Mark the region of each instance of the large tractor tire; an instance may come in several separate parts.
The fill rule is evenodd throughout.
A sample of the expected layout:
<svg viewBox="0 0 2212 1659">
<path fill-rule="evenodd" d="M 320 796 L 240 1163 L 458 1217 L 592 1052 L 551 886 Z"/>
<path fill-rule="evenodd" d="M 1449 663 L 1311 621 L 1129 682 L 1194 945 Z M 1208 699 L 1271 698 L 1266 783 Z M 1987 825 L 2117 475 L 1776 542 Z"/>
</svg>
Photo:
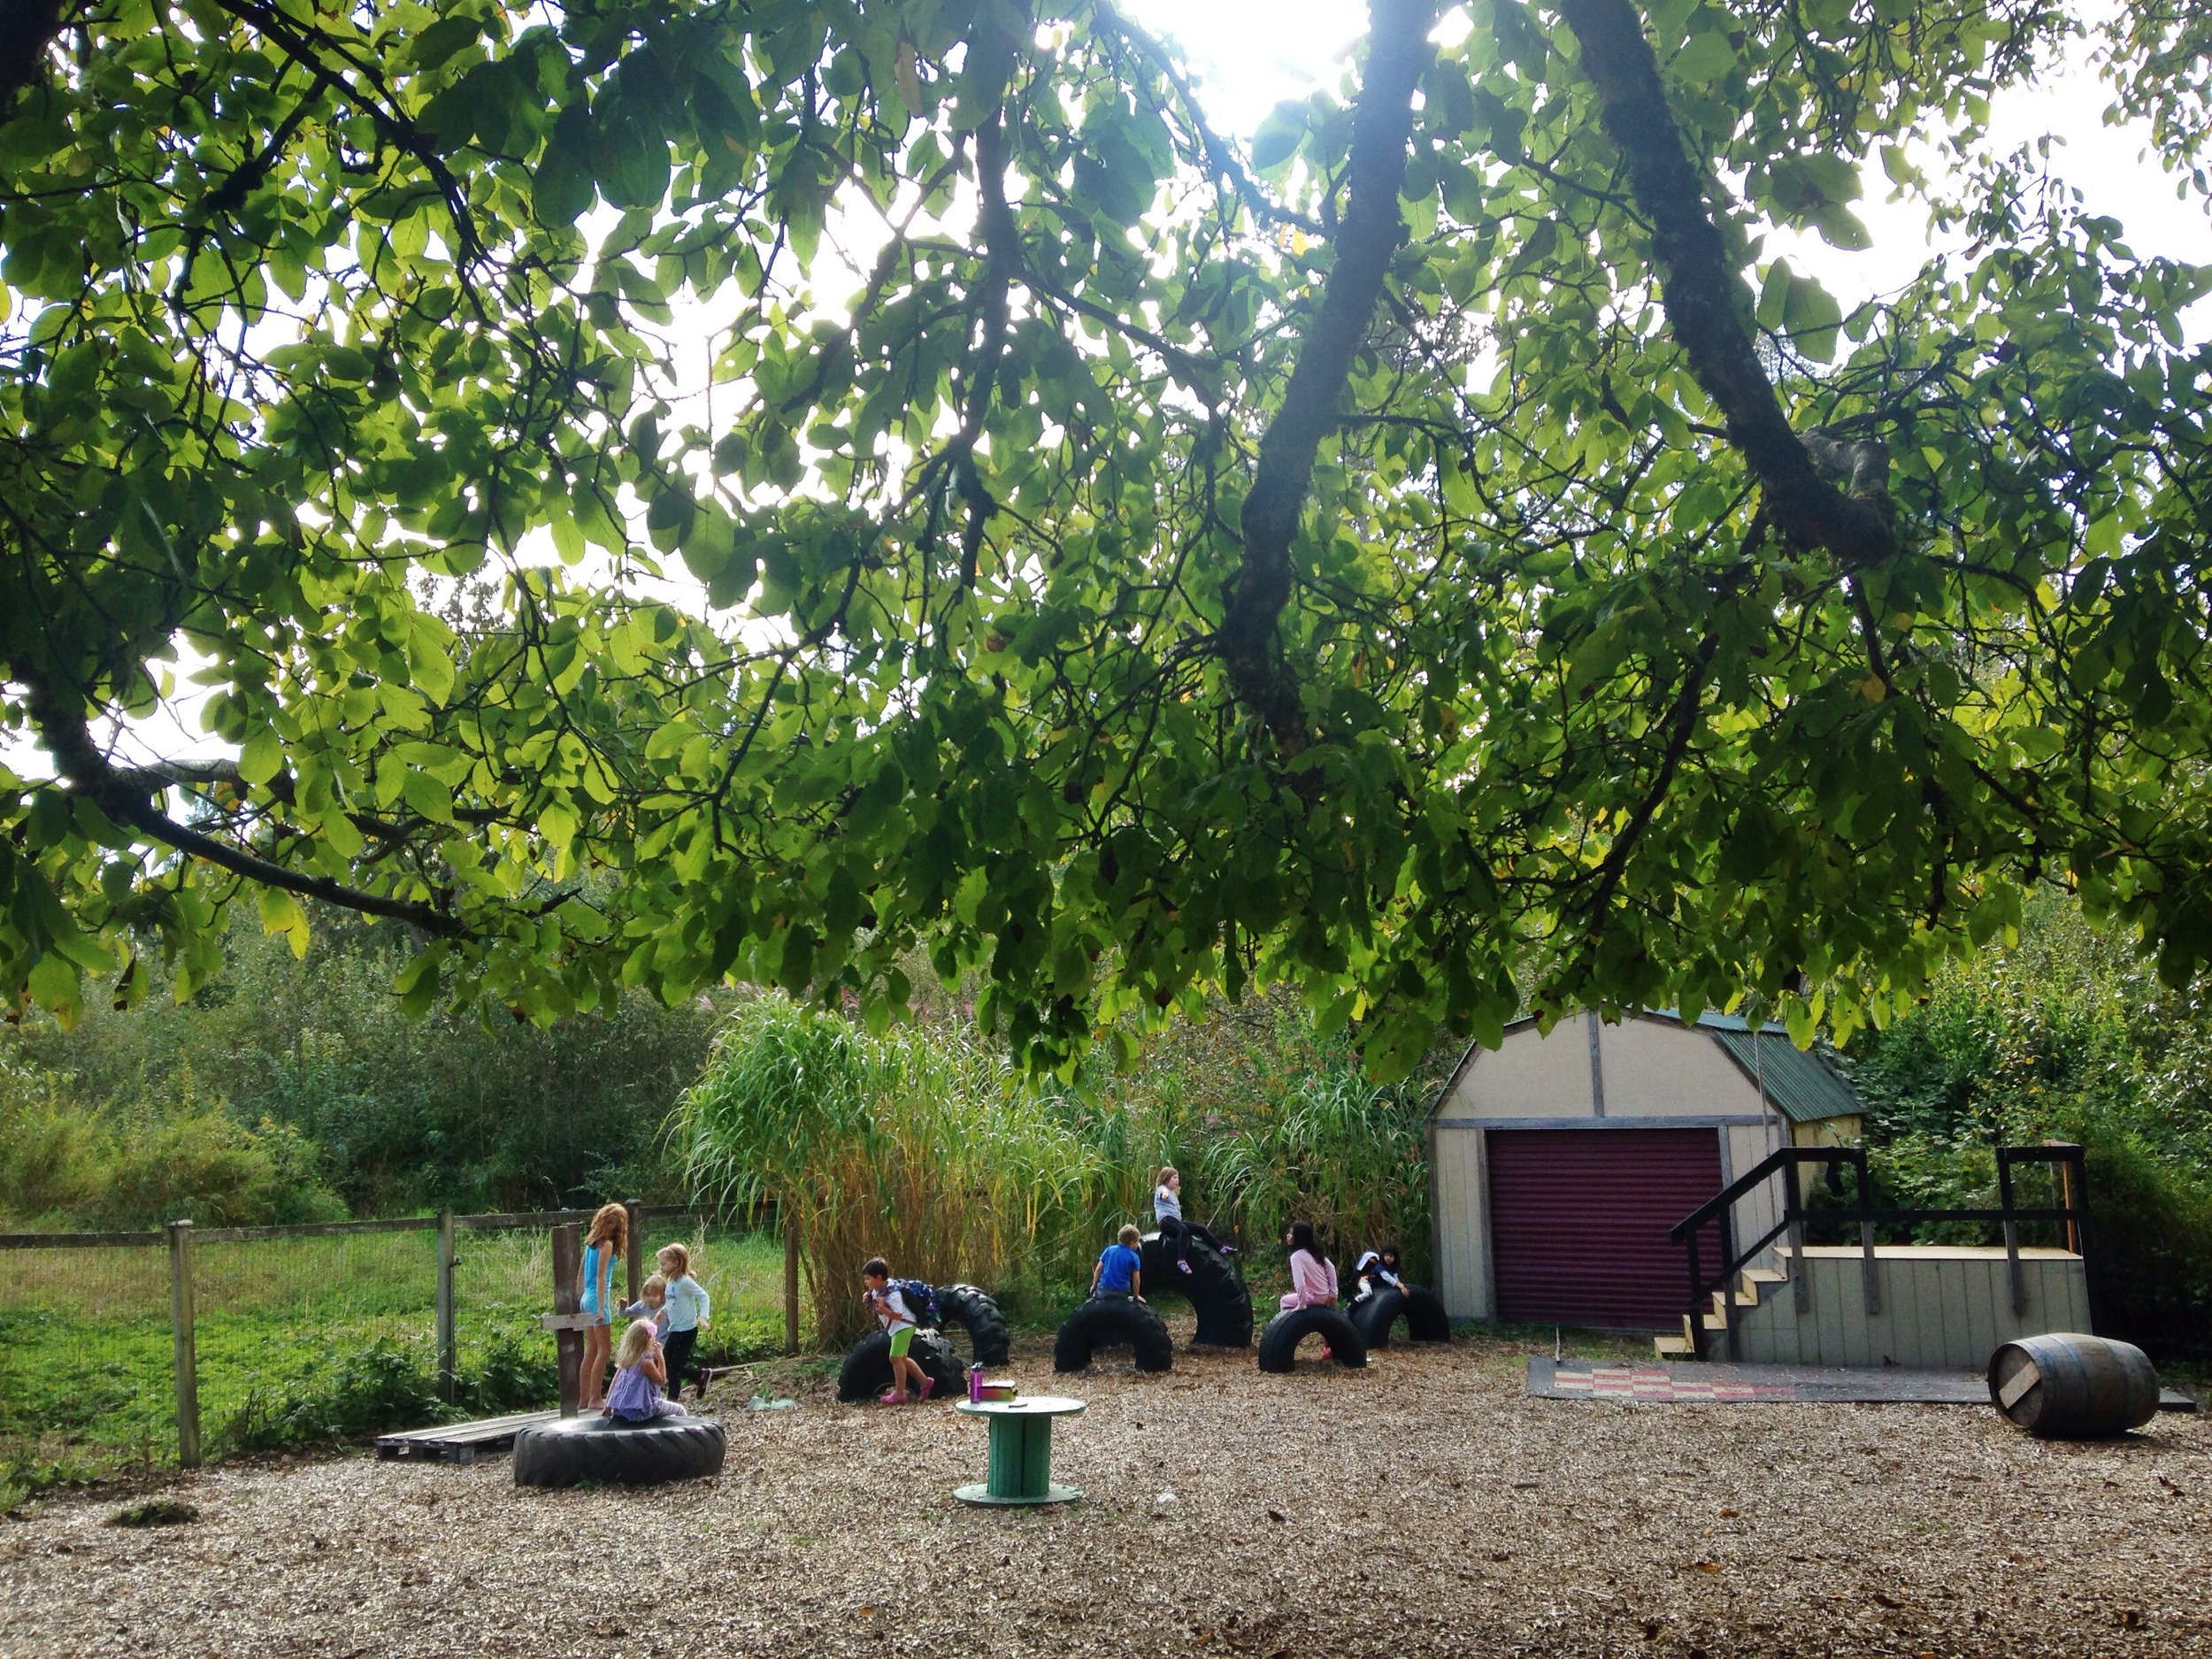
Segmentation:
<svg viewBox="0 0 2212 1659">
<path fill-rule="evenodd" d="M 1400 1289 L 1384 1286 L 1353 1302 L 1346 1311 L 1370 1350 L 1389 1346 L 1393 1327 L 1402 1320 L 1408 1340 L 1418 1343 L 1449 1342 L 1449 1321 L 1440 1298 L 1432 1292 L 1414 1285 Z"/>
<path fill-rule="evenodd" d="M 1056 1339 L 1054 1364 L 1056 1373 L 1080 1372 L 1089 1369 L 1095 1348 L 1126 1344 L 1133 1351 L 1136 1370 L 1146 1372 L 1164 1372 L 1172 1368 L 1173 1340 L 1162 1317 L 1149 1306 L 1126 1296 L 1094 1297 L 1078 1307 L 1061 1325 Z"/>
<path fill-rule="evenodd" d="M 941 1315 L 947 1326 L 956 1325 L 965 1331 L 973 1361 L 988 1368 L 1007 1364 L 1010 1346 L 1008 1325 L 994 1297 L 972 1285 L 956 1284 L 938 1288 L 937 1298 Z"/>
<path fill-rule="evenodd" d="M 1336 1364 L 1348 1368 L 1362 1368 L 1367 1363 L 1367 1348 L 1357 1329 L 1342 1311 L 1331 1307 L 1311 1307 L 1285 1310 L 1271 1320 L 1259 1338 L 1257 1357 L 1259 1370 L 1285 1374 L 1294 1370 L 1295 1350 L 1303 1339 L 1318 1334 L 1325 1342 Z"/>
<path fill-rule="evenodd" d="M 1251 1294 L 1233 1262 L 1198 1240 L 1190 1241 L 1186 1257 L 1192 1271 L 1187 1274 L 1179 1268 L 1173 1251 L 1156 1233 L 1143 1236 L 1140 1251 L 1143 1289 L 1148 1301 L 1163 1296 L 1179 1296 L 1188 1302 L 1197 1320 L 1193 1346 L 1249 1347 L 1253 1339 L 1255 1318 Z"/>
<path fill-rule="evenodd" d="M 526 1486 L 566 1487 L 584 1482 L 653 1485 L 714 1475 L 723 1468 L 726 1448 L 725 1432 L 718 1422 L 698 1417 L 667 1417 L 634 1425 L 593 1413 L 526 1428 L 516 1438 L 512 1461 L 515 1484 Z"/>
<path fill-rule="evenodd" d="M 874 1401 L 891 1387 L 890 1333 L 880 1331 L 863 1338 L 848 1354 L 839 1372 L 838 1400 L 848 1404 Z M 949 1341 L 936 1331 L 918 1331 L 913 1338 L 909 1355 L 934 1385 L 933 1399 L 965 1398 L 967 1367 Z"/>
</svg>

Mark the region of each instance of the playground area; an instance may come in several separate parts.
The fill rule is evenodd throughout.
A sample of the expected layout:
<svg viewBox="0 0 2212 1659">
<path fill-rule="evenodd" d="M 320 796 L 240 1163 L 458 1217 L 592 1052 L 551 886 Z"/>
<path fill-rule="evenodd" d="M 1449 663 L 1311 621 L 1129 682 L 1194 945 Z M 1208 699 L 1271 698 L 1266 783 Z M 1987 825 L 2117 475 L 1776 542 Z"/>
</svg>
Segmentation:
<svg viewBox="0 0 2212 1659">
<path fill-rule="evenodd" d="M 2212 1422 L 2171 1412 L 2124 1440 L 2072 1444 L 2030 1440 L 1985 1407 L 1643 1403 L 1530 1398 L 1524 1345 L 1482 1334 L 1439 1348 L 1390 1347 L 1358 1372 L 1301 1359 L 1294 1375 L 1260 1373 L 1249 1351 L 1179 1350 L 1171 1372 L 1136 1376 L 1116 1354 L 1087 1376 L 1054 1378 L 1048 1343 L 1022 1340 L 1009 1368 L 1025 1387 L 1079 1394 L 1089 1408 L 1058 1432 L 1055 1471 L 1088 1497 L 1051 1510 L 973 1510 L 950 1496 L 982 1466 L 984 1430 L 946 1406 L 840 1406 L 822 1367 L 769 1361 L 718 1383 L 712 1404 L 730 1439 L 726 1470 L 711 1481 L 650 1489 L 518 1490 L 503 1457 L 465 1467 L 385 1462 L 357 1453 L 223 1466 L 132 1493 L 55 1497 L 0 1528 L 0 1650 L 12 1659 L 71 1655 L 1387 1655 L 1488 1654 L 1807 1655 L 2212 1655 L 2202 1541 L 2212 1529 Z M 121 1503 L 164 1495 L 196 1506 L 196 1522 L 138 1531 L 104 1524 Z M 795 1399 L 792 1409 L 748 1410 L 755 1389 Z"/>
</svg>

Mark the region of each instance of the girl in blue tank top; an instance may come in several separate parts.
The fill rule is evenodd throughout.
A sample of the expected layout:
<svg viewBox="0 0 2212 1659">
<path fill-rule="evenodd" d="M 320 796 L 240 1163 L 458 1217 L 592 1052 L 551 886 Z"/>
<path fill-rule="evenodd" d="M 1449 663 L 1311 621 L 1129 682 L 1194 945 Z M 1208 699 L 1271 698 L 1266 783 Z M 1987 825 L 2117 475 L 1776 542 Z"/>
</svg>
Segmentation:
<svg viewBox="0 0 2212 1659">
<path fill-rule="evenodd" d="M 607 1203 L 596 1210 L 588 1231 L 579 1276 L 578 1309 L 587 1320 L 580 1404 L 585 1411 L 595 1410 L 604 1404 L 607 1367 L 611 1356 L 611 1316 L 614 1304 L 612 1275 L 615 1263 L 621 1259 L 626 1246 L 627 1214 L 622 1204 Z"/>
</svg>

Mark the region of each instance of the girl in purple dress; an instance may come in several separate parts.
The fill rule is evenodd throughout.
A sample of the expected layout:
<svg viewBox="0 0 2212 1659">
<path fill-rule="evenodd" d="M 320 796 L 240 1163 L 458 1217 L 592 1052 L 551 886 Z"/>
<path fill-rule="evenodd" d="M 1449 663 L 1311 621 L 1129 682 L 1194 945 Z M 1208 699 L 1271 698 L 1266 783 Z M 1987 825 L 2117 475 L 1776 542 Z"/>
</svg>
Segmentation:
<svg viewBox="0 0 2212 1659">
<path fill-rule="evenodd" d="M 605 1415 L 628 1422 L 646 1422 L 660 1417 L 687 1415 L 683 1405 L 664 1397 L 665 1371 L 654 1325 L 641 1318 L 626 1327 L 615 1356 L 617 1373 L 606 1396 Z"/>
</svg>

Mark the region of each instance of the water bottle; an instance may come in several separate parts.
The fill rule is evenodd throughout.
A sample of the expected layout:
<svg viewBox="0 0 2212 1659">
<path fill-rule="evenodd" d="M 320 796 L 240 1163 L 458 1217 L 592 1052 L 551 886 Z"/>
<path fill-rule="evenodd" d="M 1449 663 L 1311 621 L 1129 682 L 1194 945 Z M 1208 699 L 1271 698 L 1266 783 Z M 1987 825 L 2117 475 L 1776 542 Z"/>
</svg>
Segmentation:
<svg viewBox="0 0 2212 1659">
<path fill-rule="evenodd" d="M 968 1379 L 968 1394 L 971 1403 L 980 1403 L 982 1400 L 982 1388 L 984 1375 L 984 1366 L 979 1363 L 969 1367 Z"/>
</svg>

